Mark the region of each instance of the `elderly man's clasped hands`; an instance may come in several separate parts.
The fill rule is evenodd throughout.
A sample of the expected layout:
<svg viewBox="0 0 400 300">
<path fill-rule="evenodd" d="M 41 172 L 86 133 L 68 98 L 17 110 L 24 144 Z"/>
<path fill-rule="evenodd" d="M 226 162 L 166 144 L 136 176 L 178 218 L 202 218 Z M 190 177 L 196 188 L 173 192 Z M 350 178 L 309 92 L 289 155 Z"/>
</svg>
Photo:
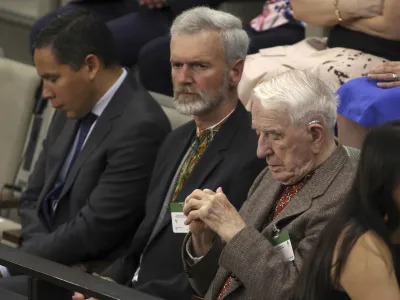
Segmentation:
<svg viewBox="0 0 400 300">
<path fill-rule="evenodd" d="M 239 213 L 231 203 L 223 192 L 222 188 L 218 188 L 215 192 L 209 189 L 202 190 L 196 189 L 186 198 L 183 212 L 187 217 L 185 224 L 188 225 L 193 237 L 194 248 L 196 252 L 196 239 L 201 239 L 202 245 L 211 247 L 216 234 L 220 236 L 225 242 L 229 242 L 236 234 L 246 227 L 246 223 L 242 218 Z M 198 255 L 203 255 L 206 253 L 195 253 Z M 205 251 L 209 249 L 204 249 Z"/>
</svg>

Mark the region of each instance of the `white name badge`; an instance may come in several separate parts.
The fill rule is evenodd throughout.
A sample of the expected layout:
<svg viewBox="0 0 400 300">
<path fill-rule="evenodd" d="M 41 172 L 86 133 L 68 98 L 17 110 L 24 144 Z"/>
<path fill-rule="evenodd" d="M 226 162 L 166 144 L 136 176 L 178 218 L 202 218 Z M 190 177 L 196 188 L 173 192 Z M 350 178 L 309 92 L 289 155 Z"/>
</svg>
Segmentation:
<svg viewBox="0 0 400 300">
<path fill-rule="evenodd" d="M 184 215 L 183 210 L 184 203 L 171 203 L 170 206 L 171 215 L 172 223 L 172 228 L 174 233 L 188 233 L 189 231 L 189 226 L 184 224 L 185 221 L 187 217 Z"/>
<path fill-rule="evenodd" d="M 281 231 L 275 236 L 273 238 L 272 244 L 283 256 L 285 260 L 290 261 L 294 261 L 295 258 L 288 231 Z"/>
</svg>

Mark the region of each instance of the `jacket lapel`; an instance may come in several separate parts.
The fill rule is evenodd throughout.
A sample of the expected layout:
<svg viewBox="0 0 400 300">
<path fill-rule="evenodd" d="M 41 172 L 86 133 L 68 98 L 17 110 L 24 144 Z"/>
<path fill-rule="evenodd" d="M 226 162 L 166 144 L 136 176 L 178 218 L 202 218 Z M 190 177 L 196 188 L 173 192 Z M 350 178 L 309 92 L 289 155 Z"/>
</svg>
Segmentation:
<svg viewBox="0 0 400 300">
<path fill-rule="evenodd" d="M 50 151 L 53 153 L 60 153 L 60 156 L 57 155 L 57 161 L 52 167 L 50 164 L 50 173 L 41 192 L 38 202 L 37 209 L 39 210 L 41 206 L 41 203 L 44 198 L 51 189 L 56 181 L 59 174 L 71 147 L 74 141 L 78 127 L 78 120 L 67 120 L 64 127 L 62 131 L 58 137 Z"/>
<path fill-rule="evenodd" d="M 168 157 L 165 158 L 169 163 L 162 175 L 162 179 L 159 185 L 163 187 L 163 189 L 160 194 L 165 201 L 169 201 L 169 199 L 166 199 L 167 194 L 170 187 L 173 183 L 173 179 L 186 153 L 189 148 L 193 138 L 195 134 L 196 128 L 194 121 L 191 121 L 191 125 L 183 135 L 178 137 L 177 136 L 178 140 L 172 145 L 176 151 L 171 151 L 168 153 Z"/>
<path fill-rule="evenodd" d="M 310 208 L 312 203 L 312 200 L 324 194 L 345 164 L 348 156 L 346 150 L 342 145 L 338 145 L 337 149 L 333 153 L 320 167 L 316 169 L 312 177 L 287 206 L 268 227 L 272 228 L 272 226 L 276 224 L 278 228 L 284 226 L 286 222 L 290 222 L 291 219 L 294 218 Z"/>
<path fill-rule="evenodd" d="M 196 189 L 201 187 L 206 188 L 215 189 L 219 187 L 211 185 L 213 184 L 218 185 L 218 182 L 214 183 L 205 184 L 207 179 L 223 160 L 224 156 L 223 153 L 229 149 L 232 141 L 238 130 L 239 121 L 244 119 L 240 116 L 247 113 L 244 108 L 240 103 L 230 117 L 225 122 L 208 147 L 196 165 L 193 169 L 192 173 L 187 180 L 182 190 L 177 197 L 176 202 L 184 202 L 187 196 Z"/>
<path fill-rule="evenodd" d="M 70 189 L 81 167 L 91 154 L 105 138 L 109 133 L 112 127 L 111 120 L 103 118 L 99 118 L 89 137 L 82 150 L 78 155 L 74 163 L 68 173 L 67 179 L 63 189 L 60 196 L 60 199 L 65 196 L 66 192 Z"/>
<path fill-rule="evenodd" d="M 276 181 L 269 180 L 271 173 L 268 173 L 269 178 L 265 178 L 258 188 L 252 196 L 252 198 L 257 200 L 251 200 L 256 204 L 245 218 L 247 223 L 252 224 L 257 230 L 262 231 L 267 224 L 268 219 L 271 212 L 276 201 L 275 201 L 280 195 L 282 188 L 282 184 Z M 262 207 L 264 209 L 259 209 Z M 268 184 L 268 186 L 264 185 Z M 273 199 L 273 201 L 270 200 Z"/>
<path fill-rule="evenodd" d="M 125 97 L 126 94 L 130 94 L 133 92 L 130 91 L 133 87 L 131 83 L 132 79 L 129 73 L 126 78 L 114 95 L 101 115 L 98 119 L 82 150 L 78 155 L 73 165 L 69 171 L 66 180 L 66 182 L 60 196 L 60 200 L 65 196 L 75 181 L 75 179 L 80 169 L 93 152 L 104 140 L 111 130 L 113 121 L 119 117 L 123 112 L 126 105 L 129 101 L 135 101 L 130 97 Z"/>
<path fill-rule="evenodd" d="M 187 180 L 181 191 L 174 202 L 184 202 L 185 198 L 197 188 L 206 188 L 215 189 L 218 187 L 211 184 L 218 184 L 218 182 L 212 183 L 210 181 L 209 185 L 205 186 L 205 183 L 207 179 L 213 171 L 223 160 L 223 152 L 229 149 L 232 140 L 236 134 L 239 124 L 238 119 L 243 120 L 241 116 L 243 114 L 247 114 L 247 112 L 240 102 L 235 110 L 218 132 L 194 168 L 191 174 Z M 168 209 L 165 216 L 160 216 L 163 220 L 157 231 L 153 236 L 154 237 L 171 222 L 171 216 Z M 181 159 L 173 170 L 173 173 L 170 178 L 174 176 L 181 161 Z"/>
</svg>

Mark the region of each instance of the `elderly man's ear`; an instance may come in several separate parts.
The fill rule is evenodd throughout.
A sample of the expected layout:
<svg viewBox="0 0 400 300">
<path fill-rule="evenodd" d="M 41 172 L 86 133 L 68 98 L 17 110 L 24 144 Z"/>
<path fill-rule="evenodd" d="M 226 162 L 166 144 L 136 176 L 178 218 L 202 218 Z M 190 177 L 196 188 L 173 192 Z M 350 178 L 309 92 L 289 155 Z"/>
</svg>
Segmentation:
<svg viewBox="0 0 400 300">
<path fill-rule="evenodd" d="M 324 128 L 321 124 L 317 123 L 313 123 L 315 124 L 311 124 L 308 126 L 308 130 L 311 138 L 312 144 L 312 148 L 314 152 L 319 152 L 323 144 L 325 137 L 325 132 Z"/>
</svg>

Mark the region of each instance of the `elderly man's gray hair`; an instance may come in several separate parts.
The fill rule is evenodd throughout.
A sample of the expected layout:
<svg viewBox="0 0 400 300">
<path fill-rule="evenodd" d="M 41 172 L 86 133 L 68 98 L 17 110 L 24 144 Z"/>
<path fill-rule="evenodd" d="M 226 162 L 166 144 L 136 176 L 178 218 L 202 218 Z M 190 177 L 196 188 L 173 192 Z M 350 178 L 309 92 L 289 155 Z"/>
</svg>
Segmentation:
<svg viewBox="0 0 400 300">
<path fill-rule="evenodd" d="M 298 70 L 292 70 L 278 75 L 270 80 L 260 83 L 254 90 L 254 96 L 260 100 L 265 109 L 273 111 L 280 111 L 287 110 L 293 123 L 299 125 L 305 125 L 313 121 L 319 121 L 324 123 L 323 125 L 331 132 L 335 125 L 337 113 L 338 99 L 328 85 L 315 76 L 307 72 Z"/>
<path fill-rule="evenodd" d="M 249 38 L 247 34 L 243 29 L 242 23 L 240 19 L 228 13 L 201 6 L 185 11 L 175 19 L 170 30 L 171 36 L 175 35 L 186 34 L 190 35 L 199 33 L 204 30 L 213 30 L 219 32 L 223 43 L 227 64 L 231 65 L 238 59 L 245 59 L 249 46 Z"/>
</svg>

